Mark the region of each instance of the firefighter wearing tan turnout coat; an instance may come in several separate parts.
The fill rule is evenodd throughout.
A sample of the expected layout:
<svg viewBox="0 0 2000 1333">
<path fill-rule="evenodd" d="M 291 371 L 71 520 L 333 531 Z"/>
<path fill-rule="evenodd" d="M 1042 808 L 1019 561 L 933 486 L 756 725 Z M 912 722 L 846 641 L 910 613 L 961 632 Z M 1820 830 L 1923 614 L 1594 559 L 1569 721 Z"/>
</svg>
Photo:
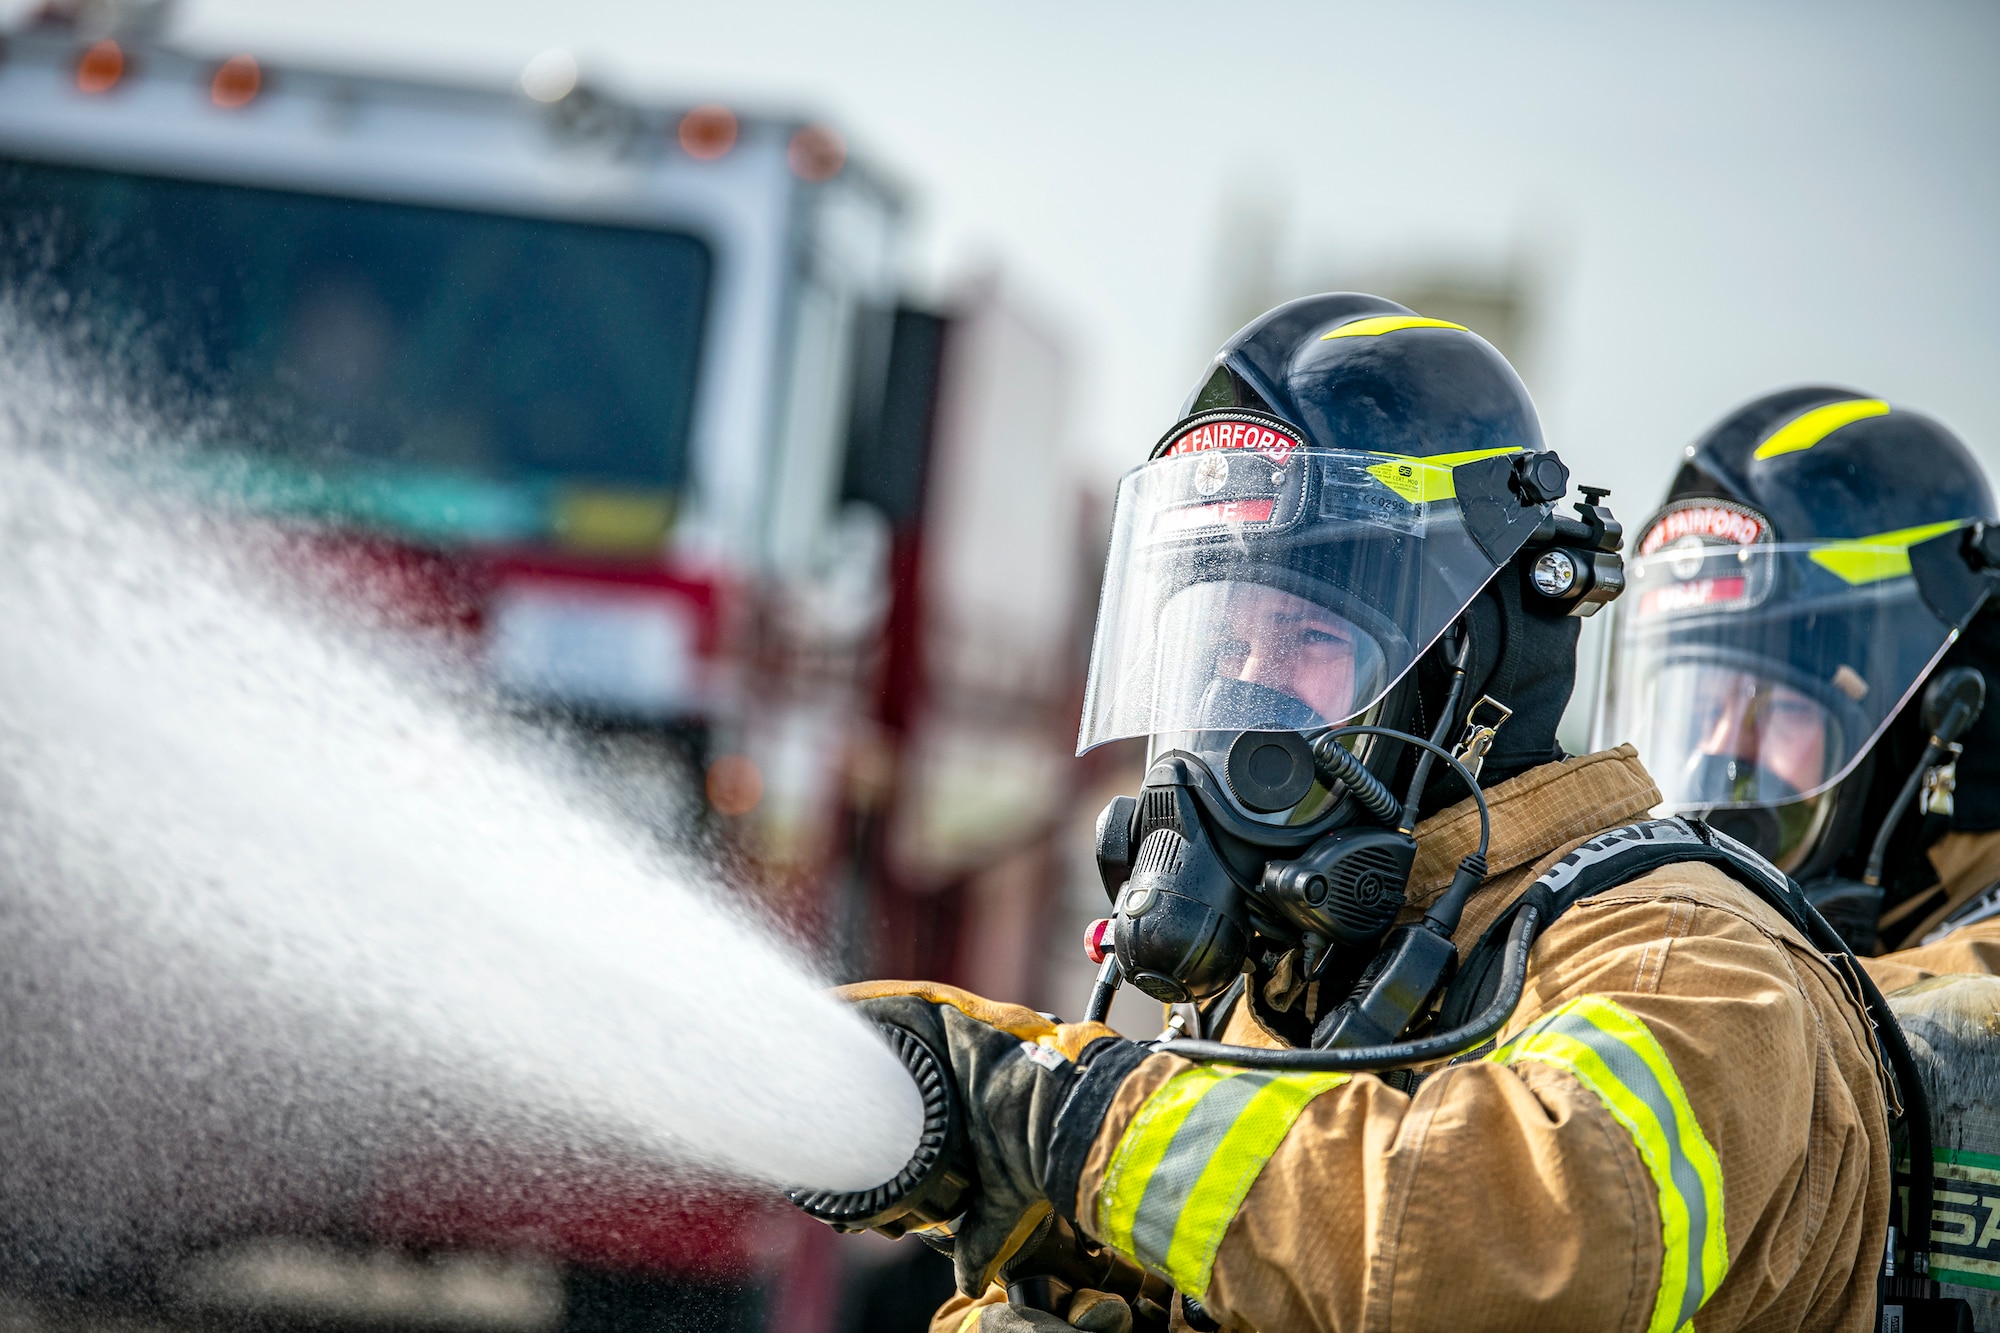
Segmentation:
<svg viewBox="0 0 2000 1333">
<path fill-rule="evenodd" d="M 1891 1190 L 1882 1072 L 1849 982 L 1770 908 L 1715 867 L 1671 865 L 1572 907 L 1535 945 L 1525 998 L 1492 1052 L 1431 1071 L 1409 1095 L 1368 1074 L 1251 1075 L 1153 1054 L 1124 1079 L 1089 1149 L 1074 1207 L 1085 1232 L 1166 1273 L 1226 1327 L 1272 1333 L 1317 1330 L 1527 1329 L 1674 1330 L 1698 1314 L 1701 1331 L 1869 1328 Z M 1492 789 L 1492 876 L 1475 896 L 1456 940 L 1462 952 L 1541 873 L 1589 835 L 1644 816 L 1660 796 L 1629 746 L 1536 768 Z M 1412 911 L 1442 891 L 1477 830 L 1470 801 L 1421 824 Z M 938 1312 L 933 1333 L 960 1333 L 1002 1314 L 1005 1295 L 995 1287 L 976 1303 L 959 1297 Z M 1243 1044 L 1278 1045 L 1240 1004 L 1226 1036 Z"/>
<path fill-rule="evenodd" d="M 1119 486 L 1078 748 L 1144 737 L 1145 781 L 1099 816 L 1096 860 L 1114 907 L 1089 942 L 1103 966 L 1091 1016 L 1125 983 L 1174 1006 L 1182 1037 L 1149 1045 L 927 983 L 868 982 L 848 996 L 905 1053 L 926 1048 L 964 1115 L 962 1140 L 941 1112 L 930 1150 L 876 1191 L 794 1197 L 829 1222 L 948 1236 L 959 1296 L 936 1315 L 937 1333 L 1119 1333 L 1135 1325 L 1298 1333 L 1326 1330 L 1863 1330 L 1872 1326 L 1892 1213 L 1889 1092 L 1857 967 L 1832 937 L 1776 869 L 1703 825 L 1646 818 L 1663 796 L 1629 744 L 1572 758 L 1555 741 L 1574 686 L 1578 625 L 1625 587 L 1622 529 L 1599 489 L 1577 486 L 1542 439 L 1531 399 L 1505 359 L 1468 328 L 1350 292 L 1304 298 L 1266 313 L 1227 341 L 1167 432 Z M 1065 1227 L 1134 1263 L 1106 1264 Z"/>
</svg>

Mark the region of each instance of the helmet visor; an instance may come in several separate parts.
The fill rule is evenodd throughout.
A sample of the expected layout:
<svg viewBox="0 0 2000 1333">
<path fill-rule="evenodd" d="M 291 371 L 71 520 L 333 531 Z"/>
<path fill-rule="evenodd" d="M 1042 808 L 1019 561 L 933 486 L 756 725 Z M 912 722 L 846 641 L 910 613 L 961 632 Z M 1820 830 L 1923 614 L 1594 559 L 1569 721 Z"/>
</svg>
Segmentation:
<svg viewBox="0 0 2000 1333">
<path fill-rule="evenodd" d="M 1130 472 L 1119 485 L 1078 751 L 1112 740 L 1160 733 L 1316 729 L 1358 715 L 1380 700 L 1491 578 L 1498 566 L 1464 528 L 1449 467 L 1374 453 L 1293 448 L 1279 458 L 1256 452 L 1210 452 L 1162 458 Z"/>
<path fill-rule="evenodd" d="M 1672 810 L 1782 806 L 1827 792 L 1853 769 L 1947 648 L 1952 632 L 1919 598 L 1905 546 L 1840 543 L 1679 547 L 1627 562 L 1628 591 L 1621 605 L 1594 744 L 1634 743 Z"/>
</svg>

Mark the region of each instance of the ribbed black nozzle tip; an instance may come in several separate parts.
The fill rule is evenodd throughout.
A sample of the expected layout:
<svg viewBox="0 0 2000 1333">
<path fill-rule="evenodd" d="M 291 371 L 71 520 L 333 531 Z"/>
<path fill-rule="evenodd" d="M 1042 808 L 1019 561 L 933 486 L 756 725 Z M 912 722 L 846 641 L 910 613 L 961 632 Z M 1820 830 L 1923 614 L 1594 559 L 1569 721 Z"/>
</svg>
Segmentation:
<svg viewBox="0 0 2000 1333">
<path fill-rule="evenodd" d="M 938 1057 L 915 1032 L 890 1024 L 880 1024 L 887 1045 L 913 1077 L 923 1102 L 923 1125 L 916 1151 L 893 1178 L 869 1189 L 850 1191 L 796 1188 L 787 1191 L 787 1197 L 809 1215 L 841 1231 L 872 1229 L 895 1235 L 957 1216 L 968 1187 L 969 1174 L 959 1162 L 961 1136 L 955 1087 Z"/>
</svg>

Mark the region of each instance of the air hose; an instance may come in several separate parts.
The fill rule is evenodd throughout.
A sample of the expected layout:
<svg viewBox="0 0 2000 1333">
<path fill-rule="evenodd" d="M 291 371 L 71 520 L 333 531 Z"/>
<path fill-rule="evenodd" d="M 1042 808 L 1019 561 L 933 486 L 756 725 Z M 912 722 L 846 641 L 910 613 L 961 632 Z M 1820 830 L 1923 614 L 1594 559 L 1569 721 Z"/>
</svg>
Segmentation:
<svg viewBox="0 0 2000 1333">
<path fill-rule="evenodd" d="M 1222 1062 L 1250 1068 L 1302 1072 L 1361 1072 L 1386 1070 L 1447 1058 L 1475 1048 L 1498 1033 L 1519 1004 L 1525 985 L 1528 956 L 1540 931 L 1539 911 L 1531 904 L 1524 904 L 1517 914 L 1506 943 L 1499 986 L 1493 1001 L 1464 1026 L 1429 1037 L 1365 1047 L 1325 1050 L 1305 1048 L 1276 1049 L 1241 1046 L 1206 1040 L 1179 1039 L 1158 1043 L 1154 1049 L 1196 1062 Z"/>
</svg>

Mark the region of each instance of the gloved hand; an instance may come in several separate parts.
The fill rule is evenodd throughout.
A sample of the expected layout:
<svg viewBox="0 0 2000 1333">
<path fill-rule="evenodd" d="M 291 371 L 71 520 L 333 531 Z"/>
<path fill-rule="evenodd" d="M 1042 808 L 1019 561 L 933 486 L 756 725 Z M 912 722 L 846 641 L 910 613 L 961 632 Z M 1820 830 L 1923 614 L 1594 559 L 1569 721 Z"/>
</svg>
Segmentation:
<svg viewBox="0 0 2000 1333">
<path fill-rule="evenodd" d="M 954 1231 L 952 1253 L 957 1287 L 968 1297 L 984 1292 L 1055 1206 L 1073 1220 L 1077 1177 L 1113 1091 L 1147 1053 L 1100 1023 L 1058 1025 L 1021 1006 L 996 1003 L 956 988 L 935 983 L 884 981 L 846 986 L 836 993 L 873 1021 L 898 1025 L 919 1035 L 947 1065 L 959 1093 L 978 1187 Z"/>
<path fill-rule="evenodd" d="M 1085 1289 L 1074 1294 L 1066 1317 L 1068 1325 L 1089 1333 L 1131 1333 L 1133 1326 L 1132 1310 L 1123 1299 L 1108 1293 Z"/>
<path fill-rule="evenodd" d="M 1084 1290 L 1074 1296 L 1066 1319 L 1039 1311 L 1023 1309 L 1001 1301 L 981 1308 L 978 1320 L 965 1326 L 964 1333 L 1066 1333 L 1070 1330 L 1083 1330 L 1087 1333 L 1131 1333 L 1133 1322 L 1131 1311 L 1124 1301 L 1107 1293 Z"/>
</svg>

